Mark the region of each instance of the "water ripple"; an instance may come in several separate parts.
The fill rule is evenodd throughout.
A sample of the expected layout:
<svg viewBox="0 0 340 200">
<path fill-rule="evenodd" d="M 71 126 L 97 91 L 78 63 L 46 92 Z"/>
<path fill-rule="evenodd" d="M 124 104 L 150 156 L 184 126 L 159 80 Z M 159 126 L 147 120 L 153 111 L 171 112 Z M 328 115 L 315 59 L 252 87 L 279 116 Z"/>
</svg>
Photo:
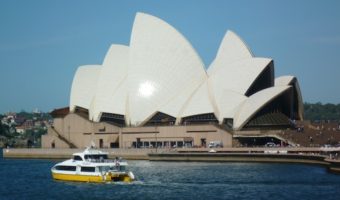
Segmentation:
<svg viewBox="0 0 340 200">
<path fill-rule="evenodd" d="M 240 163 L 169 162 L 129 161 L 131 171 L 135 174 L 138 180 L 131 183 L 123 183 L 101 184 L 64 182 L 51 180 L 50 169 L 57 161 L 43 160 L 12 160 L 0 159 L 0 199 L 80 199 L 84 200 L 89 199 L 256 199 L 321 199 L 326 200 L 337 199 L 340 195 L 340 176 L 328 173 L 324 168 L 317 166 L 296 164 Z"/>
</svg>

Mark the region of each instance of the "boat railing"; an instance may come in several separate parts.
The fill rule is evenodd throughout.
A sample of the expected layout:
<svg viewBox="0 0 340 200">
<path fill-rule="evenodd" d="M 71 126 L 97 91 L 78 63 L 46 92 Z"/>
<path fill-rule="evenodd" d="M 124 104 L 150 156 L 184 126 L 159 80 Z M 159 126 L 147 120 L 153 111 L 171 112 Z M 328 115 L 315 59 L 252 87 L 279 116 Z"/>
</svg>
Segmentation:
<svg viewBox="0 0 340 200">
<path fill-rule="evenodd" d="M 126 162 L 125 160 L 119 159 L 99 159 L 89 158 L 87 159 L 86 160 L 86 161 L 94 163 L 119 163 Z"/>
</svg>

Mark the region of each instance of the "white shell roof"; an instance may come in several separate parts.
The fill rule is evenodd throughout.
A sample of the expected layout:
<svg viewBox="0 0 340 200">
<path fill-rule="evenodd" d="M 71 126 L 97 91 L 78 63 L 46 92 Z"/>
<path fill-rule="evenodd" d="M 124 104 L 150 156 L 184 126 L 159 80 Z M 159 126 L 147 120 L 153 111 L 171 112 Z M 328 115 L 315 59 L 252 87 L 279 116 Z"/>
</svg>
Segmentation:
<svg viewBox="0 0 340 200">
<path fill-rule="evenodd" d="M 80 66 L 77 70 L 72 83 L 70 101 L 70 111 L 74 111 L 75 107 L 77 106 L 88 109 L 90 108 L 92 102 L 95 95 L 97 82 L 101 68 L 101 66 L 99 65 L 86 65 L 84 66 Z"/>
<path fill-rule="evenodd" d="M 245 59 L 253 58 L 253 54 L 247 46 L 245 42 L 237 35 L 233 32 L 228 30 L 224 37 L 218 50 L 217 55 L 213 62 L 208 69 L 208 74 L 210 75 L 214 73 L 217 70 L 224 67 L 229 64 L 238 61 Z"/>
<path fill-rule="evenodd" d="M 111 45 L 111 46 L 104 60 L 98 81 L 97 83 L 96 96 L 93 113 L 94 119 L 95 121 L 99 121 L 100 116 L 102 112 L 113 113 L 125 115 L 125 101 L 122 97 L 116 98 L 117 90 L 122 87 L 122 85 L 126 78 L 128 69 L 129 47 L 122 45 Z M 118 94 L 123 96 L 125 96 L 120 93 Z M 123 103 L 121 102 L 123 99 Z"/>
<path fill-rule="evenodd" d="M 185 109 L 181 116 L 181 118 L 189 116 L 207 113 L 214 113 L 214 110 L 212 100 L 210 97 L 208 85 L 208 83 L 207 81 L 203 83 L 193 95 L 190 99 L 188 103 L 185 107 Z"/>
<path fill-rule="evenodd" d="M 261 73 L 268 65 L 272 60 L 265 58 L 249 58 L 251 59 L 246 59 L 235 62 L 229 65 L 219 67 L 219 69 L 213 74 L 209 77 L 213 84 L 214 90 L 217 94 L 216 95 L 220 95 L 217 90 L 222 90 L 227 89 L 235 92 L 241 94 L 245 94 L 249 88 Z"/>
<path fill-rule="evenodd" d="M 220 114 L 218 117 L 219 122 L 222 123 L 224 118 L 234 118 L 234 117 L 236 113 L 239 108 L 243 103 L 245 101 L 249 98 L 247 97 L 239 94 L 230 90 L 223 90 L 221 95 L 218 100 L 217 100 L 220 112 Z"/>
<path fill-rule="evenodd" d="M 224 118 L 234 118 L 234 129 L 241 129 L 253 115 L 277 96 L 292 87 L 296 89 L 299 103 L 298 107 L 301 120 L 303 116 L 303 110 L 302 97 L 297 79 L 292 76 L 285 76 L 275 79 L 275 87 L 267 88 L 248 97 L 244 96 L 254 82 L 267 67 L 272 67 L 270 58 L 255 58 L 241 38 L 231 31 L 226 33 L 220 46 L 216 57 L 209 68 L 207 73 L 199 56 L 189 42 L 174 28 L 159 18 L 143 13 L 137 13 L 133 27 L 129 46 L 119 45 L 111 45 L 102 65 L 89 65 L 79 67 L 74 77 L 71 90 L 70 105 L 71 112 L 77 106 L 89 109 L 89 119 L 96 121 L 100 121 L 101 114 L 104 112 L 124 115 L 127 125 L 142 125 L 156 113 L 161 112 L 176 117 L 176 124 L 184 117 L 209 113 L 214 113 L 221 124 Z"/>
<path fill-rule="evenodd" d="M 304 112 L 303 107 L 303 103 L 302 96 L 299 84 L 297 78 L 293 76 L 288 75 L 286 76 L 277 77 L 275 80 L 275 86 L 279 86 L 292 85 L 295 89 L 297 91 L 298 105 L 299 103 L 298 108 L 299 109 L 298 112 L 299 117 L 302 121 L 303 118 L 303 114 Z"/>
<path fill-rule="evenodd" d="M 283 76 L 275 78 L 275 86 L 285 86 L 289 85 L 294 81 L 295 77 L 293 76 L 292 76 L 286 75 L 288 76 Z"/>
<path fill-rule="evenodd" d="M 172 99 L 179 93 L 184 96 L 167 114 L 173 115 L 179 112 L 182 106 L 199 84 L 204 81 L 206 74 L 202 61 L 190 44 L 177 30 L 165 22 L 153 16 L 141 13 L 137 13 L 133 27 L 130 44 L 129 70 L 128 75 L 129 99 L 129 115 L 132 124 L 140 124 Z M 181 91 L 193 91 L 184 93 Z"/>
<path fill-rule="evenodd" d="M 260 91 L 254 94 L 247 99 L 240 108 L 237 112 L 236 116 L 234 118 L 234 129 L 238 130 L 242 128 L 257 112 L 267 104 L 273 100 L 278 96 L 292 87 L 290 86 L 278 86 L 274 87 L 271 87 Z"/>
<path fill-rule="evenodd" d="M 190 87 L 186 87 L 185 89 L 173 96 L 173 98 L 169 99 L 165 104 L 160 107 L 159 111 L 165 113 L 166 113 L 177 118 L 178 118 L 178 121 L 176 122 L 179 122 L 181 116 L 183 111 L 186 107 L 190 98 L 198 88 L 196 88 L 193 90 L 194 89 Z"/>
</svg>

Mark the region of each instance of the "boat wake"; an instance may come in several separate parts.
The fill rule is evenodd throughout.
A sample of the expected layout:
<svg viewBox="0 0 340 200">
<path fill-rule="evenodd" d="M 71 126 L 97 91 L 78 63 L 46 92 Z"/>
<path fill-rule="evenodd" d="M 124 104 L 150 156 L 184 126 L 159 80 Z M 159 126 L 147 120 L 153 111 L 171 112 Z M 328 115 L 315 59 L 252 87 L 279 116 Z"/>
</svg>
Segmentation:
<svg viewBox="0 0 340 200">
<path fill-rule="evenodd" d="M 104 184 L 115 185 L 141 185 L 145 183 L 142 181 L 140 181 L 136 180 L 138 181 L 126 182 L 121 181 L 115 182 L 107 182 Z"/>
</svg>

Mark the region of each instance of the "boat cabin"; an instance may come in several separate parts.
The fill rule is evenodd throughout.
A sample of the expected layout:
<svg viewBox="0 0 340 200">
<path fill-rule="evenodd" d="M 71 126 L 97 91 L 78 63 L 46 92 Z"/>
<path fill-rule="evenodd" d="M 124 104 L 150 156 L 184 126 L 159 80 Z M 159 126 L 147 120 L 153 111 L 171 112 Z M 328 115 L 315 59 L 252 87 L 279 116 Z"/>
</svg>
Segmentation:
<svg viewBox="0 0 340 200">
<path fill-rule="evenodd" d="M 73 154 L 73 161 L 82 161 L 99 162 L 105 162 L 103 161 L 108 160 L 108 153 L 97 150 L 90 149 L 86 149 L 85 151 L 81 153 L 77 153 Z"/>
<path fill-rule="evenodd" d="M 73 154 L 73 160 L 76 161 L 85 161 L 83 160 L 92 161 L 103 161 L 108 159 L 108 155 L 106 154 L 91 154 L 79 155 L 75 154 L 74 156 Z"/>
<path fill-rule="evenodd" d="M 115 166 L 74 166 L 62 165 L 58 165 L 53 168 L 56 170 L 74 172 L 99 172 L 116 171 L 124 171 L 126 168 L 126 166 L 117 165 Z"/>
</svg>

